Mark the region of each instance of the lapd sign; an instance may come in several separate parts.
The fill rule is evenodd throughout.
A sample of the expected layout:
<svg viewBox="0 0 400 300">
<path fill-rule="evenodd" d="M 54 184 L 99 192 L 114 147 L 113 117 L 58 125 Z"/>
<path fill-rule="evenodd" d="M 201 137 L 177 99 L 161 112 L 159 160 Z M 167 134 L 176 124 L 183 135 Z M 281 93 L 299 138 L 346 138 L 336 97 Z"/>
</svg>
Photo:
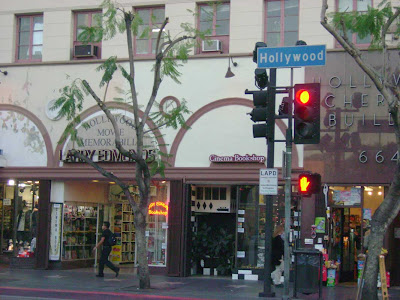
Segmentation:
<svg viewBox="0 0 400 300">
<path fill-rule="evenodd" d="M 277 68 L 294 67 L 317 66 L 324 66 L 326 63 L 326 45 L 308 45 L 306 46 L 278 47 L 265 47 L 257 49 L 257 64 L 258 68 Z"/>
<path fill-rule="evenodd" d="M 269 168 L 271 169 L 260 169 L 259 193 L 261 195 L 277 195 L 278 193 L 278 169 L 274 168 Z"/>
</svg>

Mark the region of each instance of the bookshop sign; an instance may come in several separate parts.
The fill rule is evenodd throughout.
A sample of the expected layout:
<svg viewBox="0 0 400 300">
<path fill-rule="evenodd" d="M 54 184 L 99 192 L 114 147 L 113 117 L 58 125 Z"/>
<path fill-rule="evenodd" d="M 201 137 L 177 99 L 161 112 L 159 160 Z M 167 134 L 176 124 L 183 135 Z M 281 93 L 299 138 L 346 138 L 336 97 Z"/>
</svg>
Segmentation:
<svg viewBox="0 0 400 300">
<path fill-rule="evenodd" d="M 64 162 L 71 163 L 78 163 L 83 161 L 76 158 L 72 155 L 71 150 L 74 149 L 96 162 L 132 162 L 132 160 L 120 154 L 115 145 L 115 132 L 109 119 L 104 115 L 97 115 L 83 122 L 78 129 L 78 135 L 82 140 L 84 146 L 79 146 L 69 141 L 64 149 L 59 151 L 59 159 Z M 122 114 L 115 114 L 114 116 L 118 124 L 120 139 L 122 146 L 130 152 L 134 153 L 136 148 L 136 132 L 134 128 L 134 124 L 132 119 Z M 154 139 L 149 134 L 145 134 L 143 142 L 144 146 L 143 157 L 150 160 L 156 154 L 156 144 Z"/>
</svg>

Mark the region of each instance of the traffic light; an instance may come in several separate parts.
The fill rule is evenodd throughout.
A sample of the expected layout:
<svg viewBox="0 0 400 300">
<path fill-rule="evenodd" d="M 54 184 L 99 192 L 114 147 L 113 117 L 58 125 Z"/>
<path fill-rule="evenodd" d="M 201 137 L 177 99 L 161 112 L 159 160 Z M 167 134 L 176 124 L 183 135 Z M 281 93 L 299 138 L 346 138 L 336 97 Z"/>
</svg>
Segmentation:
<svg viewBox="0 0 400 300">
<path fill-rule="evenodd" d="M 310 195 L 319 193 L 321 188 L 321 178 L 320 174 L 316 173 L 304 172 L 299 175 L 298 180 L 298 191 L 300 195 L 305 196 L 310 196 Z"/>
<path fill-rule="evenodd" d="M 251 92 L 253 95 L 253 101 L 255 108 L 250 112 L 251 120 L 254 122 L 265 122 L 260 124 L 253 124 L 253 137 L 258 138 L 263 137 L 261 138 L 273 139 L 274 133 L 274 106 L 270 98 L 270 92 L 267 90 L 263 91 L 255 91 Z"/>
<path fill-rule="evenodd" d="M 318 144 L 320 140 L 320 83 L 307 83 L 305 84 L 296 84 L 294 87 L 294 144 Z"/>
</svg>

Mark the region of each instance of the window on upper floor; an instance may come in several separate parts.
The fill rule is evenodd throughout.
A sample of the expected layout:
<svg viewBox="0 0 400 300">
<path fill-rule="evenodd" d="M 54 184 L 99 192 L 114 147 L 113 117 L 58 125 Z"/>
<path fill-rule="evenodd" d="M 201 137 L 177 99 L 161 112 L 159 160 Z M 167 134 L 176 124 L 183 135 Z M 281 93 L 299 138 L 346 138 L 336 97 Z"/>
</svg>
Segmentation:
<svg viewBox="0 0 400 300">
<path fill-rule="evenodd" d="M 80 35 L 83 31 L 83 27 L 90 27 L 101 26 L 102 11 L 80 11 L 74 13 L 74 34 L 73 51 L 73 55 L 74 59 L 94 59 L 101 58 L 101 41 L 92 43 L 86 44 L 80 39 Z"/>
<path fill-rule="evenodd" d="M 43 15 L 39 14 L 41 15 L 17 16 L 17 34 L 16 57 L 16 61 L 19 62 L 42 61 L 43 35 Z"/>
<path fill-rule="evenodd" d="M 199 4 L 198 26 L 199 31 L 207 32 L 208 40 L 203 41 L 198 53 L 210 53 L 220 52 L 229 53 L 229 42 L 230 20 L 230 4 L 225 2 L 221 3 L 203 4 Z"/>
<path fill-rule="evenodd" d="M 340 12 L 350 12 L 354 11 L 363 12 L 368 10 L 368 6 L 372 6 L 372 0 L 336 0 L 337 7 L 337 11 Z M 351 33 L 350 29 L 347 33 L 348 40 L 349 39 L 353 43 L 360 46 L 369 46 L 369 45 L 371 41 L 371 36 L 368 36 L 362 39 L 355 33 Z M 341 47 L 337 41 L 335 41 L 337 47 Z"/>
<path fill-rule="evenodd" d="M 299 0 L 267 0 L 265 5 L 266 13 L 265 12 L 266 20 L 265 24 L 266 33 L 265 40 L 268 47 L 289 46 L 294 46 L 298 40 L 299 26 Z"/>
<path fill-rule="evenodd" d="M 136 8 L 135 10 L 142 21 L 142 23 L 138 29 L 138 34 L 135 38 L 135 54 L 141 56 L 148 56 L 155 55 L 156 49 L 156 44 L 159 31 L 165 19 L 165 7 L 152 7 L 150 8 Z M 160 41 L 163 42 L 163 40 Z"/>
</svg>

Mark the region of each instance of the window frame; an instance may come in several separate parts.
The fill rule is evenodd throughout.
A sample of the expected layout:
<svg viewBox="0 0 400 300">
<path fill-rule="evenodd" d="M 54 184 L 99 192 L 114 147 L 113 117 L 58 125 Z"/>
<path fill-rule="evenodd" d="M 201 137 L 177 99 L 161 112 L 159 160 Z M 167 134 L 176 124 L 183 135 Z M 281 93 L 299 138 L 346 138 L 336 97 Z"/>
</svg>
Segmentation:
<svg viewBox="0 0 400 300">
<path fill-rule="evenodd" d="M 295 46 L 295 43 L 292 45 L 285 45 L 285 33 L 288 32 L 293 32 L 297 33 L 297 38 L 295 42 L 299 39 L 299 32 L 300 12 L 300 1 L 298 0 L 298 6 L 297 15 L 288 15 L 287 17 L 289 18 L 295 16 L 297 16 L 298 23 L 297 24 L 297 30 L 295 31 L 285 31 L 285 18 L 286 20 L 285 11 L 285 0 L 266 0 L 265 2 L 264 21 L 264 40 L 270 48 L 271 47 L 278 47 L 291 46 Z M 279 14 L 280 22 L 280 27 L 279 32 L 277 31 L 268 32 L 268 19 L 272 17 L 268 17 L 268 3 L 272 3 L 270 2 L 279 2 L 280 4 L 280 16 Z M 267 39 L 268 37 L 268 33 L 279 33 L 280 37 L 281 37 L 280 42 L 279 44 L 275 45 L 268 45 Z"/>
<path fill-rule="evenodd" d="M 221 3 L 212 3 L 213 11 L 212 34 L 208 36 L 207 37 L 211 40 L 217 40 L 221 41 L 222 45 L 222 50 L 220 51 L 202 51 L 202 46 L 201 44 L 198 48 L 197 53 L 200 54 L 215 54 L 216 52 L 225 53 L 229 53 L 230 28 L 231 20 L 230 22 L 231 14 L 231 8 L 229 0 Z M 217 5 L 228 5 L 229 9 L 228 30 L 228 34 L 217 35 L 216 31 L 217 25 Z M 212 6 L 208 3 L 199 3 L 197 6 L 198 13 L 197 18 L 197 29 L 200 30 L 201 11 L 201 7 Z M 225 20 L 227 19 L 222 19 Z"/>
<path fill-rule="evenodd" d="M 148 38 L 142 39 L 138 38 L 138 36 L 134 36 L 134 55 L 138 57 L 155 57 L 155 53 L 153 53 L 153 42 L 152 44 L 153 36 L 153 31 L 151 30 L 150 29 Z M 153 10 L 158 9 L 163 9 L 164 11 L 164 17 L 163 22 L 165 19 L 165 6 L 145 6 L 143 7 L 135 7 L 134 10 L 136 14 L 140 11 L 149 10 L 150 15 L 149 22 L 148 24 L 142 24 L 150 27 L 148 28 L 152 28 L 154 24 L 155 25 L 162 25 L 162 23 L 155 23 L 153 24 L 151 16 L 153 15 Z M 149 49 L 148 53 L 137 53 L 137 44 L 138 40 L 148 40 L 148 49 Z M 154 32 L 154 35 L 157 37 L 158 32 Z"/>
<path fill-rule="evenodd" d="M 83 45 L 84 43 L 78 40 L 77 29 L 78 31 L 77 23 L 78 25 L 78 15 L 88 14 L 89 17 L 87 26 L 89 27 L 92 26 L 93 18 L 94 14 L 102 14 L 102 10 L 86 10 L 84 11 L 74 11 L 74 15 L 73 42 L 72 56 L 74 60 L 91 59 L 100 59 L 101 57 L 102 43 L 101 41 L 96 43 L 88 43 L 91 45 L 96 46 L 98 47 L 98 51 L 97 56 L 89 57 L 75 57 L 75 53 L 74 52 L 75 46 L 79 45 Z"/>
<path fill-rule="evenodd" d="M 16 17 L 16 42 L 15 57 L 15 61 L 20 63 L 29 62 L 41 62 L 43 58 L 43 42 L 44 24 L 43 26 L 44 21 L 44 17 L 43 13 L 38 13 L 40 14 L 18 15 Z M 29 37 L 29 58 L 27 59 L 20 59 L 19 56 L 19 47 L 21 46 L 20 41 L 20 37 L 21 33 L 20 29 L 21 19 L 24 18 L 29 18 L 30 22 Z M 36 59 L 32 58 L 32 49 L 36 46 L 42 46 L 41 57 L 40 59 Z M 42 44 L 33 44 L 33 38 L 34 32 L 39 32 L 41 31 L 42 33 Z M 34 30 L 34 25 L 33 21 L 35 17 L 42 17 L 42 29 L 40 30 Z"/>
<path fill-rule="evenodd" d="M 358 38 L 356 33 L 352 33 L 351 38 L 351 42 L 355 45 L 361 47 L 368 47 L 370 46 L 370 42 L 368 43 L 357 43 L 357 38 Z M 358 11 L 357 2 L 357 0 L 351 0 L 352 1 L 353 9 L 352 11 L 364 12 L 362 11 Z M 335 0 L 335 11 L 338 12 L 339 12 L 339 1 L 341 0 Z M 335 47 L 338 48 L 342 48 L 342 47 L 336 39 L 335 40 Z M 374 7 L 374 0 L 370 0 L 371 2 L 371 7 Z"/>
</svg>

